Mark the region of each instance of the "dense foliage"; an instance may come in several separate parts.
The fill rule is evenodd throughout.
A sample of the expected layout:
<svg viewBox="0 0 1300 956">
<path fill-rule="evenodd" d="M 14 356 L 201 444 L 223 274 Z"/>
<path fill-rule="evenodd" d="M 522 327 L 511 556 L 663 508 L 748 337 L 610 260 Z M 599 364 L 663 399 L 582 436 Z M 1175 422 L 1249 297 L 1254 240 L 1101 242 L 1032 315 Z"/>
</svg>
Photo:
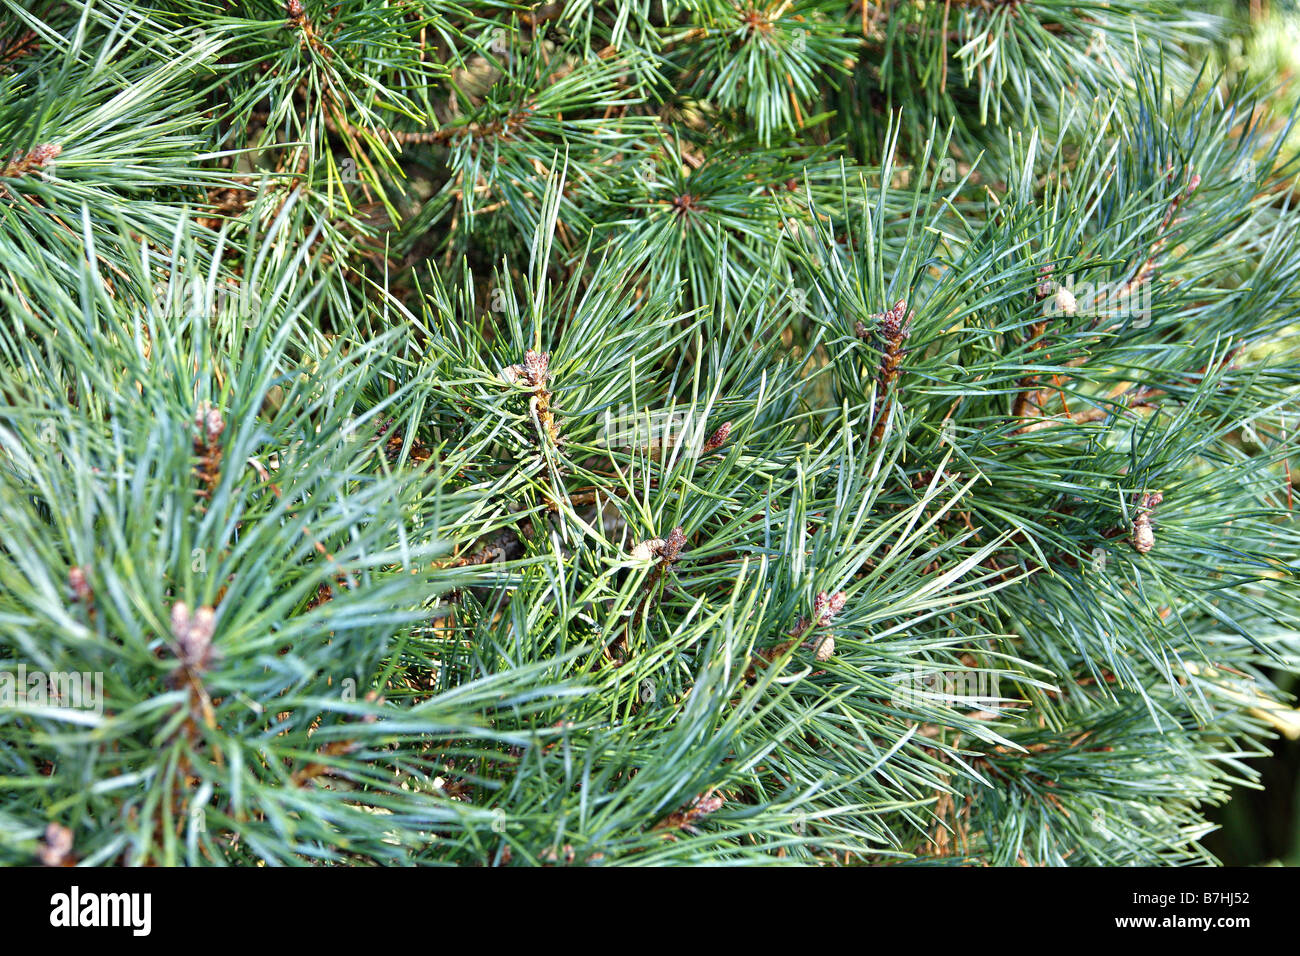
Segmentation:
<svg viewBox="0 0 1300 956">
<path fill-rule="evenodd" d="M 431 0 L 0 0 L 0 671 L 24 678 L 0 709 L 0 861 L 63 864 L 1158 863 L 1207 862 L 1205 809 L 1256 774 L 1247 759 L 1300 723 L 1271 678 L 1300 669 L 1300 532 L 1294 512 L 1300 273 L 1287 128 L 1268 121 L 1249 78 L 1202 70 L 1229 29 L 1220 4 L 1038 0 L 635 0 L 538 4 Z"/>
</svg>

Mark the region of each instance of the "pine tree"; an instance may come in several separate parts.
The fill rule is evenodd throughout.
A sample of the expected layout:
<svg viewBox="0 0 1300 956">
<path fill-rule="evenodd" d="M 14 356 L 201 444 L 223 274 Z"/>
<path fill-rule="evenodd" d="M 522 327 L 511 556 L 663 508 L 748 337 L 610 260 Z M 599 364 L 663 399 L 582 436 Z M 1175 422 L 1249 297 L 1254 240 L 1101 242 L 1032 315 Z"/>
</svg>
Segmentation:
<svg viewBox="0 0 1300 956">
<path fill-rule="evenodd" d="M 1037 0 L 626 0 L 622 4 L 327 0 L 3 2 L 0 23 L 0 830 L 0 862 L 101 864 L 1208 863 L 1206 810 L 1258 776 L 1249 759 L 1300 720 L 1273 678 L 1300 670 L 1300 531 L 1294 514 L 1300 288 L 1294 158 L 1252 80 L 1210 71 L 1235 15 L 1222 4 Z"/>
</svg>

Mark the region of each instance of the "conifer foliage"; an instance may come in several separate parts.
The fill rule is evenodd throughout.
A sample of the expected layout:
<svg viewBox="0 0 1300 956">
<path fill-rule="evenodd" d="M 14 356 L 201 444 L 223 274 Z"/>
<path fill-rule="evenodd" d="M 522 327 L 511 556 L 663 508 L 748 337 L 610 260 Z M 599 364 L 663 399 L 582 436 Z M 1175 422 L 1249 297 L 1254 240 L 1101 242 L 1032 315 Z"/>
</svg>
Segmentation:
<svg viewBox="0 0 1300 956">
<path fill-rule="evenodd" d="M 1102 864 L 1207 862 L 1205 809 L 1256 776 L 1248 759 L 1300 722 L 1270 678 L 1300 668 L 1300 528 L 1296 523 L 1300 284 L 1293 163 L 1249 87 L 1201 69 L 1226 24 L 1196 3 L 1038 0 L 642 0 L 530 3 L 423 0 L 0 0 L 0 862 L 57 864 Z"/>
</svg>

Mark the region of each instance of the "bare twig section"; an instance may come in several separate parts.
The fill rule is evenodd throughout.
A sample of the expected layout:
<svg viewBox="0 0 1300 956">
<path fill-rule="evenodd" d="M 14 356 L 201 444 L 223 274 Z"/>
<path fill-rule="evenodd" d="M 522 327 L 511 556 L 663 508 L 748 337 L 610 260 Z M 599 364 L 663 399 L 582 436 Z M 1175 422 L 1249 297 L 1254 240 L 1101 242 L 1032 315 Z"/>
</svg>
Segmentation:
<svg viewBox="0 0 1300 956">
<path fill-rule="evenodd" d="M 1122 302 L 1132 295 L 1134 291 L 1149 279 L 1154 272 L 1157 258 L 1167 244 L 1169 228 L 1181 220 L 1175 218 L 1180 207 L 1197 189 L 1201 181 L 1200 175 L 1193 172 L 1186 187 L 1176 195 L 1169 205 L 1157 231 L 1157 236 L 1149 250 L 1147 257 L 1140 265 L 1128 282 L 1120 288 L 1119 297 Z"/>
<path fill-rule="evenodd" d="M 1239 670 L 1226 665 L 1210 666 L 1184 660 L 1183 665 L 1190 675 L 1204 678 L 1215 684 L 1224 695 L 1240 704 L 1246 705 L 1252 715 L 1266 721 L 1290 740 L 1300 740 L 1300 709 L 1291 707 L 1264 694 L 1253 679 Z"/>
<path fill-rule="evenodd" d="M 295 786 L 304 787 L 319 777 L 333 775 L 336 769 L 327 763 L 314 760 L 292 773 L 291 779 Z M 354 739 L 341 739 L 328 742 L 317 751 L 317 755 L 322 758 L 342 756 L 355 752 L 359 745 Z M 386 699 L 373 689 L 366 693 L 365 700 L 373 704 L 383 704 Z M 366 714 L 361 719 L 362 724 L 373 724 L 378 720 L 375 714 Z"/>
<path fill-rule="evenodd" d="M 218 230 L 224 221 L 229 219 L 233 220 L 244 213 L 256 194 L 256 190 L 250 185 L 251 179 L 247 177 L 241 177 L 235 181 L 242 185 L 214 187 L 208 190 L 206 207 L 210 214 L 198 217 L 197 221 L 207 228 Z"/>
<path fill-rule="evenodd" d="M 431 450 L 425 443 L 412 436 L 408 447 L 406 435 L 395 429 L 395 421 L 386 417 L 377 424 L 375 436 L 378 440 L 387 439 L 384 443 L 384 455 L 388 462 L 395 464 L 401 460 L 403 451 L 407 451 L 409 461 L 419 464 L 428 460 L 431 456 Z"/>
<path fill-rule="evenodd" d="M 200 403 L 197 409 L 194 422 L 196 430 L 194 441 L 194 450 L 199 460 L 195 468 L 195 474 L 201 486 L 195 492 L 198 497 L 204 500 L 210 500 L 213 492 L 220 479 L 220 469 L 222 457 L 220 438 L 225 428 L 225 423 L 220 411 L 206 401 Z"/>
<path fill-rule="evenodd" d="M 6 42 L 0 43 L 0 70 L 7 69 L 9 64 L 22 57 L 39 51 L 41 47 L 37 33 L 29 29 Z"/>
<path fill-rule="evenodd" d="M 970 830 L 969 819 L 974 796 L 967 794 L 959 805 L 957 796 L 947 789 L 938 791 L 934 810 L 935 822 L 926 851 L 930 856 L 941 858 L 967 855 Z"/>
<path fill-rule="evenodd" d="M 470 139 L 508 138 L 516 133 L 535 113 L 529 105 L 524 105 L 500 119 L 484 123 L 472 122 L 467 124 L 446 126 L 433 130 L 399 131 L 386 128 L 374 128 L 367 131 L 381 138 L 386 138 L 391 142 L 397 144 L 446 144 L 455 140 Z M 339 116 L 330 120 L 328 125 L 337 131 L 346 133 L 356 130 Z"/>
<path fill-rule="evenodd" d="M 1039 270 L 1040 279 L 1035 290 L 1035 303 L 1040 306 L 1045 300 L 1052 299 L 1055 307 L 1066 314 L 1073 314 L 1077 307 L 1072 294 L 1053 280 L 1053 266 L 1047 265 Z M 1019 383 L 1020 390 L 1013 404 L 1012 417 L 1020 420 L 1041 415 L 1042 391 L 1038 387 L 1039 375 L 1033 374 L 1022 378 Z M 1033 352 L 1041 351 L 1046 343 L 1045 338 L 1052 307 L 1043 307 L 1040 318 L 1030 325 L 1028 341 Z M 1029 426 L 1018 430 L 1016 434 L 1025 431 Z"/>
<path fill-rule="evenodd" d="M 1098 406 L 1071 413 L 1067 409 L 1065 415 L 1039 418 L 1016 430 L 1013 434 L 1020 435 L 1031 433 L 1050 426 L 1068 423 L 1081 424 L 1103 420 L 1115 414 L 1131 413 L 1139 409 L 1154 409 L 1158 407 L 1158 400 L 1168 394 L 1165 388 L 1142 384 L 1134 389 L 1134 382 L 1126 381 L 1115 385 L 1106 397 L 1107 402 L 1117 403 L 1119 407 Z M 1194 388 L 1202 382 L 1209 369 L 1208 364 L 1185 378 L 1185 385 Z M 1240 348 L 1234 348 L 1227 352 L 1215 369 L 1229 368 Z"/>
<path fill-rule="evenodd" d="M 322 556 L 335 570 L 335 582 L 342 587 L 346 587 L 354 580 L 350 572 L 339 563 L 333 554 L 314 534 L 308 525 L 303 525 L 302 534 L 308 538 L 316 552 Z M 262 481 L 278 500 L 283 497 L 283 493 L 277 484 L 271 481 L 271 475 L 267 467 L 255 458 L 250 458 L 247 463 L 252 466 Z M 315 607 L 328 601 L 333 598 L 333 590 L 328 584 L 322 583 L 317 595 L 308 606 Z M 295 513 L 290 517 L 296 517 Z"/>
<path fill-rule="evenodd" d="M 1019 435 L 1030 434 L 1049 427 L 1066 423 L 1083 424 L 1105 420 L 1115 414 L 1122 413 L 1130 413 L 1140 408 L 1153 409 L 1157 407 L 1154 398 L 1164 394 L 1163 390 L 1147 387 L 1140 387 L 1123 398 L 1123 408 L 1115 408 L 1096 406 L 1061 416 L 1039 417 L 1018 429 L 1012 434 Z M 1117 395 L 1112 394 L 1112 400 Z M 1124 383 L 1125 387 L 1131 383 Z"/>
<path fill-rule="evenodd" d="M 1053 376 L 1053 389 L 1038 388 L 1039 376 L 1031 375 L 1020 380 L 1020 390 L 1013 405 L 1012 417 L 1020 420 L 1038 418 L 1043 414 L 1043 407 L 1054 390 L 1059 397 L 1066 417 L 1028 422 L 1014 431 L 1014 435 L 1030 434 L 1050 424 L 1066 421 L 1081 423 L 1105 418 L 1108 413 L 1101 409 L 1089 409 L 1079 413 L 1071 413 L 1065 400 L 1060 376 Z M 1181 221 L 1177 215 L 1184 202 L 1195 192 L 1201 181 L 1199 174 L 1192 173 L 1186 186 L 1169 203 L 1146 257 L 1128 281 L 1123 284 L 1114 295 L 1117 302 L 1128 302 L 1138 289 L 1152 278 L 1160 254 L 1167 245 L 1171 227 Z M 1052 298 L 1048 313 L 1073 315 L 1078 308 L 1071 291 L 1051 280 L 1051 266 L 1039 270 L 1043 276 L 1035 292 L 1037 303 Z M 1030 341 L 1034 350 L 1043 348 L 1047 323 L 1045 318 L 1030 326 Z M 1144 397 L 1136 396 L 1129 400 L 1129 409 L 1149 404 Z"/>
<path fill-rule="evenodd" d="M 490 540 L 481 542 L 479 547 L 467 554 L 459 555 L 434 563 L 436 569 L 448 569 L 504 562 L 521 556 L 524 552 L 524 544 L 518 533 L 512 530 L 508 531 Z"/>
</svg>

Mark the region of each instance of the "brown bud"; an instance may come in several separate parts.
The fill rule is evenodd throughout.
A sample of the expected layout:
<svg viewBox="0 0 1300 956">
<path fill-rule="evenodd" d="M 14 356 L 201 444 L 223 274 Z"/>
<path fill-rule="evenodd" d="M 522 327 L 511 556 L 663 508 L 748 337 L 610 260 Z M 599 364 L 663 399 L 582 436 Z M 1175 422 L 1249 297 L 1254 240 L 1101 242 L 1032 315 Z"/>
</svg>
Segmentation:
<svg viewBox="0 0 1300 956">
<path fill-rule="evenodd" d="M 684 547 L 686 539 L 682 527 L 675 527 L 659 550 L 659 555 L 667 564 L 676 561 Z"/>
<path fill-rule="evenodd" d="M 846 596 L 843 590 L 832 595 L 824 591 L 818 593 L 814 601 L 813 615 L 816 622 L 819 626 L 828 626 L 834 617 L 844 606 L 846 602 Z"/>
<path fill-rule="evenodd" d="M 693 809 L 697 813 L 702 815 L 714 812 L 721 808 L 724 804 L 724 798 L 717 795 L 702 797 L 698 799 Z"/>
<path fill-rule="evenodd" d="M 514 364 L 501 370 L 500 377 L 505 381 L 511 384 L 522 382 L 535 388 L 544 386 L 551 377 L 549 370 L 549 353 L 526 350 L 524 362 Z"/>
<path fill-rule="evenodd" d="M 47 825 L 43 838 L 43 843 L 38 852 L 38 856 L 43 866 L 54 867 L 71 865 L 71 854 L 73 843 L 73 834 L 71 830 L 59 824 L 51 822 Z"/>
<path fill-rule="evenodd" d="M 1039 268 L 1039 273 L 1042 277 L 1039 282 L 1036 288 L 1036 297 L 1041 300 L 1050 297 L 1057 284 L 1051 278 L 1054 271 L 1052 265 L 1047 265 Z"/>
<path fill-rule="evenodd" d="M 47 165 L 62 153 L 62 145 L 54 143 L 48 143 L 37 146 L 27 157 L 27 161 L 30 165 L 38 168 Z"/>
<path fill-rule="evenodd" d="M 681 527 L 676 527 L 667 538 L 653 538 L 640 542 L 632 548 L 630 554 L 633 559 L 640 560 L 660 559 L 669 564 L 675 562 L 683 549 L 685 542 L 685 536 Z"/>
<path fill-rule="evenodd" d="M 1056 292 L 1054 301 L 1057 312 L 1067 315 L 1074 315 L 1077 311 L 1077 301 L 1071 290 L 1064 287 L 1059 287 Z"/>
<path fill-rule="evenodd" d="M 85 568 L 78 566 L 73 566 L 68 573 L 68 581 L 75 600 L 84 604 L 89 603 L 93 596 L 93 592 L 89 584 Z"/>
<path fill-rule="evenodd" d="M 810 642 L 813 646 L 815 659 L 819 662 L 826 662 L 833 656 L 835 648 L 835 641 L 833 635 L 826 634 L 811 640 Z"/>
<path fill-rule="evenodd" d="M 726 443 L 732 427 L 732 422 L 726 421 L 708 437 L 703 448 L 703 453 L 709 453 L 716 450 Z"/>
<path fill-rule="evenodd" d="M 657 557 L 665 542 L 663 538 L 653 538 L 637 543 L 631 550 L 630 554 L 633 559 L 643 561 L 651 560 Z"/>
<path fill-rule="evenodd" d="M 200 402 L 196 412 L 194 424 L 209 445 L 214 444 L 225 430 L 225 422 L 219 411 L 208 402 Z"/>
<path fill-rule="evenodd" d="M 549 353 L 527 350 L 523 364 L 524 374 L 530 384 L 537 386 L 543 385 L 550 379 L 549 364 Z"/>
<path fill-rule="evenodd" d="M 1131 543 L 1135 550 L 1142 554 L 1150 553 L 1154 545 L 1154 533 L 1147 518 L 1140 518 L 1135 522 L 1131 538 Z"/>
<path fill-rule="evenodd" d="M 178 646 L 178 656 L 187 667 L 198 669 L 204 669 L 209 662 L 211 654 L 211 644 L 214 631 L 215 613 L 212 607 L 201 607 L 191 613 L 184 602 L 177 602 L 172 607 L 171 618 L 172 632 Z"/>
<path fill-rule="evenodd" d="M 1152 550 L 1155 541 L 1154 532 L 1151 526 L 1151 515 L 1155 508 L 1163 502 L 1163 494 L 1157 491 L 1144 494 L 1141 498 L 1134 521 L 1130 541 L 1134 549 L 1141 554 L 1147 554 Z"/>
<path fill-rule="evenodd" d="M 892 307 L 880 316 L 880 333 L 895 349 L 908 335 L 908 326 L 914 313 L 908 315 L 906 299 L 899 299 Z"/>
<path fill-rule="evenodd" d="M 845 606 L 847 598 L 845 592 L 841 591 L 832 594 L 822 591 L 817 594 L 814 600 L 812 618 L 801 618 L 791 635 L 797 640 L 811 627 L 826 628 L 830 626 L 834 618 Z M 824 662 L 830 659 L 836 649 L 833 634 L 824 633 L 815 636 L 806 642 L 804 646 L 811 648 L 817 661 Z"/>
</svg>

